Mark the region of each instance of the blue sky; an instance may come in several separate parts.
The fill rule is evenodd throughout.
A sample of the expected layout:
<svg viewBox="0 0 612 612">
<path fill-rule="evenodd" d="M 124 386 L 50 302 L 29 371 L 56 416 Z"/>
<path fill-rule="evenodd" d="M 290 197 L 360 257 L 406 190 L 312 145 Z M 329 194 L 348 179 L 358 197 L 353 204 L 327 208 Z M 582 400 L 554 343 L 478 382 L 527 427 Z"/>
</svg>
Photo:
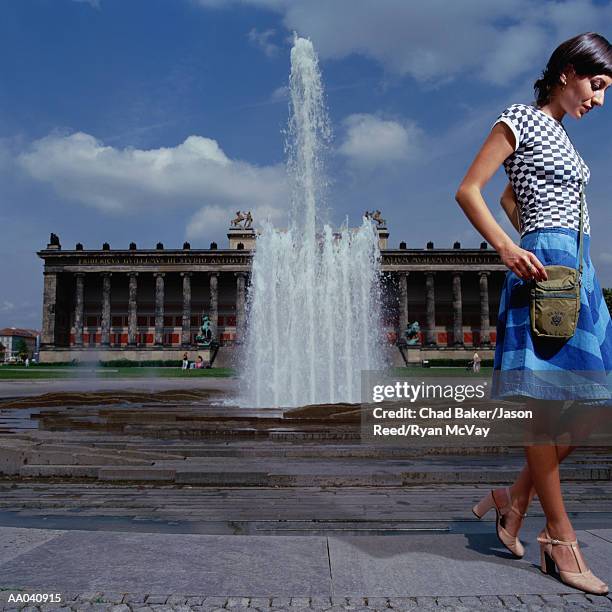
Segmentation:
<svg viewBox="0 0 612 612">
<path fill-rule="evenodd" d="M 58 233 L 65 249 L 83 241 L 86 248 L 100 248 L 104 240 L 121 249 L 133 240 L 143 248 L 161 241 L 170 249 L 189 239 L 195 249 L 214 241 L 225 247 L 228 223 L 236 209 L 252 210 L 255 219 L 266 217 L 285 227 L 288 207 L 283 134 L 288 116 L 287 86 L 292 31 L 311 38 L 319 55 L 334 136 L 328 160 L 332 222 L 357 225 L 364 210 L 379 208 L 389 223 L 391 246 L 405 240 L 410 247 L 423 247 L 428 240 L 447 247 L 459 239 L 464 246 L 476 246 L 481 240 L 454 201 L 455 190 L 497 115 L 511 102 L 532 102 L 532 85 L 556 45 L 579 32 L 593 30 L 612 37 L 612 2 L 588 0 L 548 1 L 432 0 L 426 3 L 384 0 L 5 0 L 0 6 L 0 325 L 40 327 L 42 263 L 34 253 L 46 244 L 50 232 Z M 593 229 L 592 256 L 603 286 L 612 286 L 612 249 L 606 231 L 612 224 L 609 177 L 612 150 L 609 102 L 579 122 L 566 117 L 565 125 L 593 173 L 587 196 Z M 505 229 L 515 237 L 497 202 L 506 179 L 501 168 L 485 192 L 488 204 Z"/>
</svg>

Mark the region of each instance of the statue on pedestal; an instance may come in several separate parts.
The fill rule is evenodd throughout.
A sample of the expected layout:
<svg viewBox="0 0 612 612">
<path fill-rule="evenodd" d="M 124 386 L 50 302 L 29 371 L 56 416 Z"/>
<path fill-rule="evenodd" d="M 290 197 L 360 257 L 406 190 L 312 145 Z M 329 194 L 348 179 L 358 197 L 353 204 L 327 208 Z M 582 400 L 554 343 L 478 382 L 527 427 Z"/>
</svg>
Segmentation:
<svg viewBox="0 0 612 612">
<path fill-rule="evenodd" d="M 405 335 L 407 344 L 412 346 L 420 344 L 420 340 L 419 336 L 420 328 L 418 321 L 414 321 L 406 326 Z"/>
<path fill-rule="evenodd" d="M 374 211 L 367 211 L 363 214 L 366 218 L 376 222 L 378 227 L 386 227 L 386 220 L 382 218 L 381 212 L 379 209 Z"/>
<path fill-rule="evenodd" d="M 250 210 L 246 212 L 238 210 L 236 212 L 236 216 L 233 220 L 232 218 L 230 226 L 232 228 L 251 229 L 253 220 Z"/>
<path fill-rule="evenodd" d="M 196 341 L 198 348 L 210 348 L 211 344 L 213 343 L 213 339 L 209 315 L 204 313 L 202 316 L 202 323 L 200 327 L 200 333 L 196 337 Z"/>
<path fill-rule="evenodd" d="M 230 221 L 230 227 L 239 227 L 240 225 L 244 220 L 245 219 L 245 215 L 244 215 L 240 210 L 236 211 L 236 217 Z"/>
</svg>

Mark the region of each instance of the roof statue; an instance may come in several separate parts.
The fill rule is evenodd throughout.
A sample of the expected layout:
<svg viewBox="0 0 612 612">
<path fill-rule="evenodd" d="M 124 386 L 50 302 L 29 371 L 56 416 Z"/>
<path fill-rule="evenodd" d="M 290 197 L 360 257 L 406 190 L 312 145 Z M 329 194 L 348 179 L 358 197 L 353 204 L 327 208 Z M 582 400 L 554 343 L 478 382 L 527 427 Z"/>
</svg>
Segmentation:
<svg viewBox="0 0 612 612">
<path fill-rule="evenodd" d="M 386 219 L 382 218 L 380 210 L 370 211 L 366 210 L 364 214 L 366 218 L 376 222 L 378 227 L 386 227 Z"/>
<path fill-rule="evenodd" d="M 250 210 L 246 212 L 238 210 L 236 212 L 236 216 L 233 220 L 232 218 L 230 226 L 232 228 L 251 229 L 253 220 Z"/>
</svg>

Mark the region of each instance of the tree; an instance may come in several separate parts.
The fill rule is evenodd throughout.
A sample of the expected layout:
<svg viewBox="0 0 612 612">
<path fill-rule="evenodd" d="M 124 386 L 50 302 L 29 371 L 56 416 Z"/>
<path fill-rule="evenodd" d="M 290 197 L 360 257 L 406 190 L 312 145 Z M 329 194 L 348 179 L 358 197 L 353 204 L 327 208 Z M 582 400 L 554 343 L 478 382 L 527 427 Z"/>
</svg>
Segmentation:
<svg viewBox="0 0 612 612">
<path fill-rule="evenodd" d="M 15 350 L 20 360 L 25 360 L 29 355 L 29 351 L 26 343 L 22 338 L 16 342 L 15 346 Z"/>
<path fill-rule="evenodd" d="M 612 313 L 612 288 L 604 288 L 603 291 L 604 298 L 610 312 Z"/>
</svg>

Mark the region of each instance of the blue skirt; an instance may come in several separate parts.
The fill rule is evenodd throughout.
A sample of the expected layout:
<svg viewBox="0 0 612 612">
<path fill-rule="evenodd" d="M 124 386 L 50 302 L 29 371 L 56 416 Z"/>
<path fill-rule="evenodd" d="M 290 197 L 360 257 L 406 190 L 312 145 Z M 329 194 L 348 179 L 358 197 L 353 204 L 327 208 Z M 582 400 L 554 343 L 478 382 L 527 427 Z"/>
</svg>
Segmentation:
<svg viewBox="0 0 612 612">
<path fill-rule="evenodd" d="M 531 332 L 529 306 L 530 281 L 524 281 L 508 269 L 500 297 L 491 398 L 520 401 L 525 398 L 537 398 L 547 400 L 576 400 L 594 404 L 612 404 L 612 322 L 590 255 L 590 236 L 583 233 L 583 269 L 579 317 L 576 333 L 568 340 L 534 337 Z M 538 229 L 527 233 L 521 238 L 520 246 L 536 255 L 543 265 L 561 265 L 577 267 L 578 231 L 561 227 Z"/>
</svg>

